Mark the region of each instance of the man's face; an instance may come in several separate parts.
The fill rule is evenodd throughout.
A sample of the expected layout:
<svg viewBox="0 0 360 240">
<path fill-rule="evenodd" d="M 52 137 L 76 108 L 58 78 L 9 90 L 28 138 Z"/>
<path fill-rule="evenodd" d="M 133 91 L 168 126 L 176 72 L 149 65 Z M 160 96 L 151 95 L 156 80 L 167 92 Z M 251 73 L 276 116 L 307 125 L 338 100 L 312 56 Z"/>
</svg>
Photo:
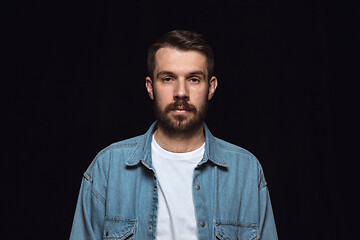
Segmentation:
<svg viewBox="0 0 360 240">
<path fill-rule="evenodd" d="M 154 101 L 155 114 L 159 125 L 169 133 L 184 134 L 193 133 L 201 127 L 206 115 L 208 102 L 214 94 L 217 85 L 217 81 L 214 76 L 208 81 L 207 65 L 206 56 L 199 52 L 191 50 L 185 51 L 166 47 L 158 50 L 155 56 L 156 63 L 153 75 L 153 79 L 146 77 L 146 85 L 150 96 Z"/>
</svg>

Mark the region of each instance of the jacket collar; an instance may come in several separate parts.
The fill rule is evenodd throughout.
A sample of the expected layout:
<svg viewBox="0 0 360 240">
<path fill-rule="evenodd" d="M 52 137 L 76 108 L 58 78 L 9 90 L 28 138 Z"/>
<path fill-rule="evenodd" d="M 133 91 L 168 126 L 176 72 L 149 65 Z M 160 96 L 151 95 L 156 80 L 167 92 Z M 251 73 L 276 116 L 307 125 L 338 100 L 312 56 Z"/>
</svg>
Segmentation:
<svg viewBox="0 0 360 240">
<path fill-rule="evenodd" d="M 148 169 L 152 168 L 151 147 L 152 136 L 154 131 L 156 127 L 157 122 L 154 122 L 146 133 L 142 135 L 135 149 L 126 163 L 127 166 L 134 166 L 142 162 Z M 222 150 L 219 145 L 216 139 L 211 133 L 206 124 L 204 122 L 205 142 L 205 150 L 203 158 L 200 162 L 199 165 L 203 164 L 209 160 L 218 166 L 228 168 L 224 157 L 222 154 Z"/>
</svg>

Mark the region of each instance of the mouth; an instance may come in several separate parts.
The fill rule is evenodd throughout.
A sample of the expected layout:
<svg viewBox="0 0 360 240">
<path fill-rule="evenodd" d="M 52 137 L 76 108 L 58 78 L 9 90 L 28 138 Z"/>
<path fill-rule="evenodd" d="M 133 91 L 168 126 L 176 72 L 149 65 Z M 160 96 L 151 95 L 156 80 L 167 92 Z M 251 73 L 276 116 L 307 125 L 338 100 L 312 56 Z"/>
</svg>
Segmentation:
<svg viewBox="0 0 360 240">
<path fill-rule="evenodd" d="M 166 108 L 165 111 L 177 115 L 183 115 L 191 113 L 191 112 L 196 113 L 196 108 L 192 105 L 191 105 L 185 101 L 178 101 L 174 103 L 167 106 L 167 110 Z"/>
<path fill-rule="evenodd" d="M 177 108 L 173 109 L 170 111 L 176 114 L 185 114 L 189 112 L 190 111 L 184 108 Z"/>
</svg>

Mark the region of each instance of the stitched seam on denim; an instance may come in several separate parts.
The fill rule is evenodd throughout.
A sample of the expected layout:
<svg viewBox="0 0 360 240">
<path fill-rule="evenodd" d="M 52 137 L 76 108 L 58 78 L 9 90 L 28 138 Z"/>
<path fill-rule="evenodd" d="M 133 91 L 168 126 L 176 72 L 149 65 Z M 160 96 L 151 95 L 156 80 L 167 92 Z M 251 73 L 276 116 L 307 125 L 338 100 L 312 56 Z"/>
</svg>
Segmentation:
<svg viewBox="0 0 360 240">
<path fill-rule="evenodd" d="M 259 226 L 258 224 L 242 222 L 230 221 L 225 221 L 217 220 L 219 221 L 215 221 L 215 225 L 217 226 L 222 225 L 229 225 L 239 227 L 243 227 L 258 228 Z"/>
<path fill-rule="evenodd" d="M 85 178 L 85 180 L 91 182 L 91 177 L 86 171 L 83 175 L 83 178 Z"/>
<path fill-rule="evenodd" d="M 234 148 L 229 148 L 222 146 L 219 148 L 229 151 L 234 152 L 239 154 L 244 155 L 248 157 L 252 157 L 256 159 L 256 157 L 251 153 L 245 150 L 238 149 Z"/>
<path fill-rule="evenodd" d="M 263 189 L 267 186 L 267 184 L 264 180 L 259 186 L 259 190 L 261 191 Z"/>
<path fill-rule="evenodd" d="M 98 200 L 105 206 L 105 198 L 101 196 L 101 194 L 97 191 L 93 185 L 92 184 L 91 191 Z"/>
<path fill-rule="evenodd" d="M 124 235 L 120 236 L 116 236 L 104 237 L 104 239 L 124 239 L 122 240 L 128 239 L 135 234 L 136 229 L 136 225 L 134 222 L 134 225 L 129 229 L 131 230 L 127 231 Z M 133 239 L 132 237 L 131 239 Z"/>
<path fill-rule="evenodd" d="M 113 217 L 106 215 L 105 218 L 105 220 L 112 221 L 118 221 L 127 222 L 136 223 L 137 221 L 137 219 L 122 218 L 118 217 Z"/>
<path fill-rule="evenodd" d="M 107 168 L 107 172 L 106 181 L 109 182 L 110 170 L 110 164 L 112 161 L 112 152 L 110 151 L 109 155 L 109 159 Z"/>
<path fill-rule="evenodd" d="M 137 147 L 135 146 L 139 143 L 137 142 L 133 142 L 131 143 L 125 143 L 123 144 L 119 143 L 115 143 L 115 145 L 111 145 L 105 148 L 98 153 L 96 157 L 99 157 L 105 154 L 110 151 L 115 150 L 119 150 L 128 148 L 132 148 Z"/>
<path fill-rule="evenodd" d="M 133 151 L 129 158 L 127 159 L 126 160 L 127 165 L 129 161 L 129 160 L 133 158 L 133 157 L 136 153 L 136 151 Z M 132 163 L 131 167 L 133 165 Z M 136 145 L 137 147 L 137 144 Z"/>
<path fill-rule="evenodd" d="M 259 185 L 259 190 L 261 190 L 268 185 L 267 184 L 267 183 L 265 179 L 263 171 L 261 171 L 261 173 Z"/>
<path fill-rule="evenodd" d="M 227 150 L 236 152 L 241 153 L 247 155 L 252 155 L 253 157 L 253 154 L 247 150 L 241 147 L 225 141 L 221 139 L 215 137 L 216 142 L 218 143 L 219 147 Z"/>
<path fill-rule="evenodd" d="M 218 215 L 219 210 L 218 206 L 219 192 L 219 188 L 218 179 L 219 177 L 218 172 L 218 168 L 216 167 L 213 168 L 214 174 L 214 180 L 215 190 L 213 202 L 213 210 L 214 216 L 218 216 L 219 214 Z M 216 223 L 215 219 L 213 219 L 214 225 L 216 225 Z"/>
<path fill-rule="evenodd" d="M 217 165 L 221 167 L 223 167 L 227 168 L 228 166 L 225 161 L 219 161 L 215 159 L 211 158 L 208 158 L 208 160 L 209 160 Z M 224 158 L 221 153 L 221 158 L 224 159 Z"/>
<path fill-rule="evenodd" d="M 267 186 L 267 182 L 264 180 L 265 181 L 261 181 L 259 187 L 260 191 L 261 190 Z"/>
<path fill-rule="evenodd" d="M 98 160 L 99 159 L 95 158 L 90 165 L 88 169 L 87 169 L 83 175 L 90 183 L 92 180 L 92 175 L 94 170 L 94 166 L 97 162 Z"/>
<path fill-rule="evenodd" d="M 216 220 L 215 222 L 215 233 L 217 238 L 219 239 L 224 237 L 222 232 L 221 229 L 217 228 L 217 226 L 226 225 L 228 225 L 240 228 L 243 227 L 248 228 L 246 229 L 251 229 L 255 230 L 255 236 L 251 239 L 254 240 L 259 239 L 258 233 L 259 225 L 257 224 L 253 224 L 249 223 L 251 225 L 244 225 L 247 224 L 246 222 L 243 226 L 242 223 L 238 223 L 241 225 L 236 225 L 229 223 L 231 224 L 226 224 L 226 222 L 223 223 L 225 224 L 219 223 Z"/>
</svg>

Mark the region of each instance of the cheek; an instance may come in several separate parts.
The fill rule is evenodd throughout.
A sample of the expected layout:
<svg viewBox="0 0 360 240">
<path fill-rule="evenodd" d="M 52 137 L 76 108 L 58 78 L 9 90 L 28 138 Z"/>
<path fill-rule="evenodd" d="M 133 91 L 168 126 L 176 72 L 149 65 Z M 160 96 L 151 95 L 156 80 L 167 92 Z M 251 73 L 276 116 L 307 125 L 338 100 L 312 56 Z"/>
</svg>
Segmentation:
<svg viewBox="0 0 360 240">
<path fill-rule="evenodd" d="M 170 103 L 169 99 L 169 96 L 168 96 L 162 92 L 161 92 L 154 90 L 154 101 L 156 102 L 157 106 L 162 108 L 163 107 Z"/>
<path fill-rule="evenodd" d="M 201 105 L 205 103 L 204 102 L 208 100 L 208 91 L 207 89 L 205 90 L 194 92 L 193 97 L 194 102 L 196 102 L 196 103 Z"/>
</svg>

